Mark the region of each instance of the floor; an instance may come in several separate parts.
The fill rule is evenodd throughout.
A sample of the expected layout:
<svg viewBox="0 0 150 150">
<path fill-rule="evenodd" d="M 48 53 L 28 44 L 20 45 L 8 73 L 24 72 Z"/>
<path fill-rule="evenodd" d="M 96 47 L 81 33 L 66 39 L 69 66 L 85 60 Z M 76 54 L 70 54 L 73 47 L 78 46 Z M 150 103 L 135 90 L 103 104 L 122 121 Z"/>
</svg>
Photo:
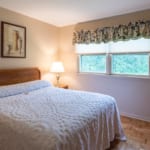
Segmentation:
<svg viewBox="0 0 150 150">
<path fill-rule="evenodd" d="M 121 116 L 122 126 L 123 124 L 124 131 L 127 137 L 127 141 L 125 142 L 114 141 L 111 145 L 111 148 L 108 150 L 150 150 L 150 122 L 143 121 L 135 119 L 132 119 L 127 117 Z"/>
</svg>

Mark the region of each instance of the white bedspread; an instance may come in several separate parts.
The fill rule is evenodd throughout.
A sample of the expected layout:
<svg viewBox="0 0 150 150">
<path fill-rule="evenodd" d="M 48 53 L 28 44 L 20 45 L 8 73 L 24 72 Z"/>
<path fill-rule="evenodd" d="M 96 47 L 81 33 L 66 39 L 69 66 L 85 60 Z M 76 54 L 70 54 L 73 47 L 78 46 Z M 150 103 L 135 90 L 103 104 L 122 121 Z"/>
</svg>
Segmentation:
<svg viewBox="0 0 150 150">
<path fill-rule="evenodd" d="M 109 147 L 110 142 L 116 138 L 124 140 L 125 138 L 120 122 L 120 118 L 115 100 L 110 96 L 94 93 L 74 91 L 72 90 L 67 90 L 51 87 L 43 87 L 43 88 L 29 92 L 7 97 L 0 98 L 0 150 L 103 150 Z"/>
</svg>

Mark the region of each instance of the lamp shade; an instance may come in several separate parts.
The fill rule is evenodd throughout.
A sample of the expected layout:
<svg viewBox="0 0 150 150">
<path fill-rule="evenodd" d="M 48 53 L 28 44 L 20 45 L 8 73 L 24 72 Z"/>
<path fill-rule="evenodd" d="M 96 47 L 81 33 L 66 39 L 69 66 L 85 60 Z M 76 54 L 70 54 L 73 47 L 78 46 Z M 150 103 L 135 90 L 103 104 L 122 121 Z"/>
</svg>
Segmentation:
<svg viewBox="0 0 150 150">
<path fill-rule="evenodd" d="M 53 62 L 50 70 L 51 72 L 58 73 L 64 72 L 64 67 L 62 62 Z"/>
</svg>

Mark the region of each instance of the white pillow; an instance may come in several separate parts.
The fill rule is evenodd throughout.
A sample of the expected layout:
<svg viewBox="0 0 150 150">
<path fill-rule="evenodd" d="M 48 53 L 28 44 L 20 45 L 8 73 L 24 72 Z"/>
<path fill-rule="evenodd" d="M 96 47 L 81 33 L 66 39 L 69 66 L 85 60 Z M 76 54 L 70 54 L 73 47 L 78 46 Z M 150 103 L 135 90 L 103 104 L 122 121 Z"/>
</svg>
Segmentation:
<svg viewBox="0 0 150 150">
<path fill-rule="evenodd" d="M 50 82 L 43 80 L 36 80 L 34 81 L 33 81 L 21 83 L 10 85 L 4 86 L 0 86 L 0 98 L 10 96 L 19 94 L 32 91 L 35 90 L 46 87 L 51 86 Z"/>
</svg>

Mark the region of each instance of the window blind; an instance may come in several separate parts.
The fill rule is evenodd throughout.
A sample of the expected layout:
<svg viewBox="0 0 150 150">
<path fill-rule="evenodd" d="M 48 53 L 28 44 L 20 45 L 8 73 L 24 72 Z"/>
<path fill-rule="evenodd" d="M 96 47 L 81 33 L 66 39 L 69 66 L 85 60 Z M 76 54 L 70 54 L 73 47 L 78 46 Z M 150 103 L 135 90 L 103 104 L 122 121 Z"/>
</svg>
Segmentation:
<svg viewBox="0 0 150 150">
<path fill-rule="evenodd" d="M 108 53 L 127 53 L 146 52 L 150 52 L 150 39 L 141 38 L 139 39 L 123 41 L 111 42 L 105 43 L 93 44 L 95 43 L 91 44 L 75 44 L 76 53 L 79 54 L 94 54 L 99 53 L 103 54 Z"/>
</svg>

